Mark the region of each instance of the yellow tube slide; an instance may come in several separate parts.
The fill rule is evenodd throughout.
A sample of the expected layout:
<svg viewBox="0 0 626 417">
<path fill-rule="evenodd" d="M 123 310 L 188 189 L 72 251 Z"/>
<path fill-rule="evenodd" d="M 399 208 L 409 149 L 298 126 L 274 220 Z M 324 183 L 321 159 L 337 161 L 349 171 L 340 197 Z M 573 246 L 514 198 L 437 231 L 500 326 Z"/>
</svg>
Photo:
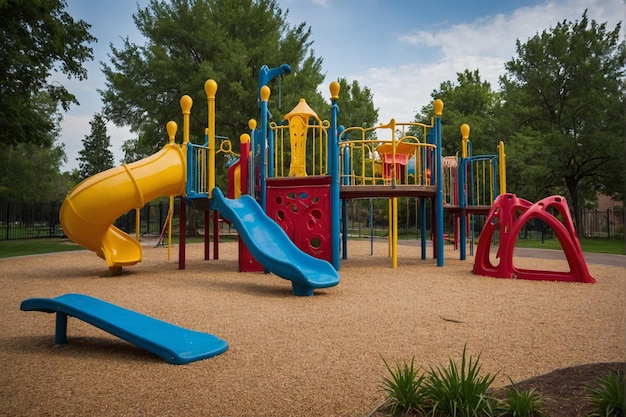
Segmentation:
<svg viewBox="0 0 626 417">
<path fill-rule="evenodd" d="M 97 174 L 81 182 L 69 193 L 60 210 L 60 222 L 64 232 L 72 241 L 94 252 L 108 263 L 109 269 L 136 264 L 142 260 L 141 245 L 130 236 L 113 225 L 114 220 L 131 209 L 143 207 L 145 203 L 161 196 L 183 194 L 186 176 L 185 155 L 178 145 L 171 143 L 158 152 L 146 158 L 130 164 L 126 164 Z"/>
</svg>

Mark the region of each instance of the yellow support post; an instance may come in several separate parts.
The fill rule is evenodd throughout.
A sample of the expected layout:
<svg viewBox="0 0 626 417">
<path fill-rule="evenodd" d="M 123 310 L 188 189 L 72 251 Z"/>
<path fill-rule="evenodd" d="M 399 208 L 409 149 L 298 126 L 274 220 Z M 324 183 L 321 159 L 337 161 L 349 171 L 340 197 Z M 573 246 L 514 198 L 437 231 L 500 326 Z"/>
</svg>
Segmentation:
<svg viewBox="0 0 626 417">
<path fill-rule="evenodd" d="M 462 124 L 460 130 L 461 130 L 462 138 L 462 155 L 463 159 L 468 157 L 468 140 L 470 132 L 470 128 L 468 124 Z"/>
<path fill-rule="evenodd" d="M 168 263 L 171 259 L 172 235 L 172 221 L 174 210 L 174 196 L 170 195 L 169 198 L 169 204 L 167 218 L 166 220 L 168 229 L 168 241 L 167 245 L 168 249 Z M 175 121 L 169 121 L 166 125 L 166 129 L 168 133 L 169 141 L 170 145 L 175 143 L 175 137 L 178 127 Z M 186 166 L 185 168 L 184 168 L 186 173 Z M 186 152 L 184 154 L 186 157 Z"/>
<path fill-rule="evenodd" d="M 498 146 L 499 158 L 499 171 L 500 181 L 499 186 L 500 190 L 500 194 L 506 194 L 506 156 L 504 150 L 504 145 L 503 141 L 500 141 Z"/>
<path fill-rule="evenodd" d="M 180 106 L 182 111 L 183 117 L 183 144 L 185 148 L 189 141 L 189 120 L 191 108 L 193 104 L 193 101 L 191 97 L 185 94 L 180 100 Z"/>
<path fill-rule="evenodd" d="M 398 230 L 398 214 L 397 197 L 393 197 L 391 200 L 393 216 L 392 214 L 392 268 L 397 268 L 397 260 Z"/>
<path fill-rule="evenodd" d="M 215 129 L 215 98 L 218 87 L 216 81 L 210 79 L 205 82 L 204 87 L 207 96 L 208 112 L 208 145 L 209 151 L 207 168 L 208 172 L 208 198 L 212 198 L 212 191 L 215 186 Z"/>
</svg>

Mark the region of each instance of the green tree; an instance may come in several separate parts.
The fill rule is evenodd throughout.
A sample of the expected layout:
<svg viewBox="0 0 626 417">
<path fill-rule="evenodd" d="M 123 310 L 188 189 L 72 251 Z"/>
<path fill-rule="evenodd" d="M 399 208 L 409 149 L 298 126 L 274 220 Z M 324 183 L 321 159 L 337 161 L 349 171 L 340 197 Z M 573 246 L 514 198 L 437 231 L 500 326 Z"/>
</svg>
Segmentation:
<svg viewBox="0 0 626 417">
<path fill-rule="evenodd" d="M 606 23 L 599 24 L 593 20 L 589 21 L 586 10 L 579 22 L 564 21 L 522 43 L 518 40 L 516 46 L 517 57 L 505 64 L 507 73 L 500 79 L 504 103 L 502 117 L 508 121 L 500 125 L 510 129 L 509 134 L 522 152 L 515 152 L 513 159 L 528 152 L 519 174 L 533 183 L 537 192 L 546 194 L 539 196 L 532 195 L 526 198 L 539 198 L 551 193 L 566 193 L 578 231 L 582 234 L 580 212 L 586 198 L 595 199 L 595 191 L 623 198 L 624 170 L 624 101 L 623 90 L 626 44 L 620 37 L 620 23 L 612 30 L 607 29 Z"/>
<path fill-rule="evenodd" d="M 78 103 L 74 95 L 58 82 L 49 82 L 53 71 L 59 71 L 69 78 L 86 79 L 87 73 L 82 62 L 93 58 L 92 49 L 86 45 L 97 40 L 87 32 L 90 26 L 82 20 L 76 21 L 64 11 L 66 4 L 64 0 L 0 0 L 0 75 L 0 123 L 3 127 L 0 132 L 0 144 L 14 146 L 20 143 L 30 143 L 53 147 L 53 136 L 48 133 L 55 129 L 54 120 L 47 117 L 49 113 L 40 111 L 40 107 L 36 100 L 39 92 L 45 91 L 49 100 L 67 110 L 71 103 Z"/>
<path fill-rule="evenodd" d="M 371 91 L 367 86 L 361 86 L 356 79 L 349 83 L 346 78 L 340 78 L 338 82 L 340 86 L 340 90 L 338 104 L 340 111 L 338 121 L 345 127 L 358 126 L 366 128 L 373 127 L 377 120 L 379 115 L 378 110 L 374 105 L 373 98 Z"/>
<path fill-rule="evenodd" d="M 106 89 L 100 92 L 104 103 L 104 114 L 117 125 L 127 125 L 138 137 L 124 144 L 125 158 L 127 162 L 155 153 L 167 140 L 166 123 L 173 119 L 182 127 L 179 102 L 181 96 L 188 93 L 194 101 L 191 119 L 191 140 L 196 143 L 203 142 L 207 118 L 206 96 L 203 87 L 205 81 L 210 78 L 218 83 L 216 102 L 216 134 L 230 137 L 237 151 L 239 135 L 247 131 L 247 120 L 258 117 L 258 73 L 262 66 L 276 67 L 284 63 L 290 64 L 291 74 L 271 82 L 270 110 L 277 122 L 304 96 L 313 109 L 324 102 L 316 88 L 324 80 L 321 71 L 321 59 L 315 57 L 310 49 L 310 29 L 303 23 L 292 28 L 286 21 L 286 15 L 273 0 L 174 0 L 167 2 L 152 0 L 147 8 L 139 9 L 134 16 L 137 27 L 147 40 L 144 45 L 136 45 L 127 40 L 121 49 L 111 48 L 111 63 L 102 65 L 107 79 Z M 226 171 L 218 159 L 216 168 L 217 172 Z"/>
<path fill-rule="evenodd" d="M 431 96 L 433 100 L 440 99 L 444 102 L 444 108 L 442 116 L 442 135 L 443 155 L 454 155 L 461 150 L 461 137 L 460 128 L 462 124 L 468 124 L 470 128 L 470 138 L 474 155 L 487 154 L 492 154 L 496 153 L 498 142 L 506 139 L 498 136 L 494 122 L 495 115 L 500 105 L 499 94 L 492 90 L 490 83 L 482 80 L 478 70 L 470 71 L 466 69 L 463 73 L 457 73 L 457 82 L 446 81 L 440 84 L 439 89 L 432 91 Z M 423 106 L 422 111 L 415 116 L 415 122 L 428 122 L 434 115 L 433 103 Z"/>
<path fill-rule="evenodd" d="M 8 147 L 4 152 L 0 153 L 0 200 L 31 202 L 57 201 L 63 199 L 70 185 L 63 178 L 59 173 L 61 165 L 66 159 L 63 143 L 56 143 L 51 147 L 46 147 L 30 143 L 20 143 L 13 147 Z"/>
<path fill-rule="evenodd" d="M 56 105 L 44 91 L 33 96 L 33 102 L 37 104 L 41 117 L 51 121 L 52 129 L 46 132 L 40 143 L 18 143 L 13 146 L 7 146 L 0 154 L 0 199 L 14 201 L 37 202 L 53 201 L 63 199 L 70 185 L 60 173 L 61 165 L 67 160 L 63 144 L 57 142 L 62 115 L 56 111 Z M 41 143 L 50 143 L 50 147 Z"/>
<path fill-rule="evenodd" d="M 106 124 L 102 114 L 96 114 L 90 122 L 91 129 L 91 133 L 82 140 L 83 145 L 83 149 L 79 151 L 79 156 L 77 159 L 79 162 L 79 176 L 81 180 L 85 179 L 105 170 L 112 168 L 114 165 L 114 158 L 111 148 L 110 138 L 107 134 Z"/>
</svg>

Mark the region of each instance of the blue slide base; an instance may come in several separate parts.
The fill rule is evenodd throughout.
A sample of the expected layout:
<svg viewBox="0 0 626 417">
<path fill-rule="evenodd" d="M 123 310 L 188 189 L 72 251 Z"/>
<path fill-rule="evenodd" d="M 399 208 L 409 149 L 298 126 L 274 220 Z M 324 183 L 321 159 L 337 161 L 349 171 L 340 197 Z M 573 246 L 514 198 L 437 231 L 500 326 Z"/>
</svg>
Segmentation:
<svg viewBox="0 0 626 417">
<path fill-rule="evenodd" d="M 269 271 L 292 282 L 292 293 L 297 296 L 312 296 L 315 289 L 326 288 L 338 285 L 340 279 L 337 271 L 329 262 L 316 258 L 300 250 L 289 238 L 285 232 L 275 221 L 268 217 L 259 204 L 250 195 L 243 195 L 237 199 L 229 199 L 225 197 L 219 188 L 214 188 L 212 193 L 211 208 L 220 211 L 221 215 L 232 223 L 238 231 L 240 237 L 253 257 Z"/>
<path fill-rule="evenodd" d="M 227 342 L 211 334 L 186 329 L 107 302 L 93 297 L 81 294 L 66 294 L 55 298 L 33 298 L 22 301 L 20 308 L 23 311 L 38 311 L 50 313 L 57 313 L 55 343 L 62 344 L 66 343 L 67 316 L 71 316 L 84 321 L 150 352 L 173 364 L 185 364 L 195 361 L 212 357 L 225 352 L 228 348 Z"/>
</svg>

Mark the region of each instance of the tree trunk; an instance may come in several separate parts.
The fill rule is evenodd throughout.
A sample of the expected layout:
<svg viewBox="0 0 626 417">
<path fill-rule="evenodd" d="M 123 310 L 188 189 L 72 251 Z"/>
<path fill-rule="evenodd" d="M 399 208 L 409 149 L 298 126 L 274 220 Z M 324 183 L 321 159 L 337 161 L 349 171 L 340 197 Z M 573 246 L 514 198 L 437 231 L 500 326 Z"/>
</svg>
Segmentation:
<svg viewBox="0 0 626 417">
<path fill-rule="evenodd" d="M 580 205 L 580 201 L 578 189 L 578 181 L 573 177 L 566 177 L 565 179 L 567 188 L 570 196 L 570 203 L 572 210 L 572 215 L 575 229 L 578 237 L 581 238 L 584 236 Z"/>
</svg>

